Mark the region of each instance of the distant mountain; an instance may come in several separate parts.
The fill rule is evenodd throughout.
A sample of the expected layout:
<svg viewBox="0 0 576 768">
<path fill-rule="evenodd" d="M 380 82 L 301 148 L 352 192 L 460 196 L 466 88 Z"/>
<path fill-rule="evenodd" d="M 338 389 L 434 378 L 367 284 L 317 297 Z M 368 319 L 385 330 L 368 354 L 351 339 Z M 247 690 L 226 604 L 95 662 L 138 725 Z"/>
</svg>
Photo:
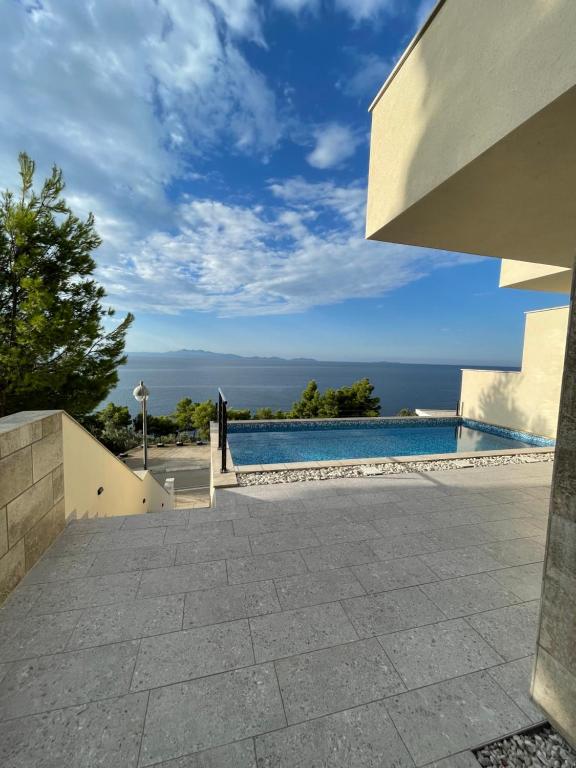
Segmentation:
<svg viewBox="0 0 576 768">
<path fill-rule="evenodd" d="M 317 363 L 318 361 L 312 358 L 305 358 L 301 357 L 295 358 L 285 358 L 273 356 L 272 357 L 256 356 L 245 356 L 229 353 L 218 353 L 210 351 L 198 349 L 181 349 L 165 352 L 136 352 L 131 354 L 142 356 L 163 356 L 182 357 L 198 359 L 240 360 L 257 361 L 255 360 L 281 362 Z"/>
</svg>

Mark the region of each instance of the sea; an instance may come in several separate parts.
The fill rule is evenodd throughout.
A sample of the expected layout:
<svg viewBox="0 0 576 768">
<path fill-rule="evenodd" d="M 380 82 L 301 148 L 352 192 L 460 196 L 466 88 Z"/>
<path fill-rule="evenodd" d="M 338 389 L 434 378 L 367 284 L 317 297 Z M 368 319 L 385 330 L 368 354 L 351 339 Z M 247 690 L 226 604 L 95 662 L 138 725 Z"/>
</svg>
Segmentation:
<svg viewBox="0 0 576 768">
<path fill-rule="evenodd" d="M 314 378 L 321 390 L 349 385 L 359 379 L 367 377 L 374 386 L 374 394 L 380 398 L 382 416 L 394 415 L 402 408 L 455 409 L 459 396 L 462 366 L 381 362 L 365 363 L 288 360 L 200 358 L 166 354 L 153 355 L 130 354 L 127 363 L 119 369 L 119 383 L 102 405 L 110 402 L 127 406 L 134 415 L 139 408 L 132 394 L 134 388 L 142 379 L 150 391 L 149 412 L 154 415 L 167 415 L 173 412 L 177 401 L 188 396 L 194 401 L 216 400 L 218 387 L 222 388 L 230 407 L 255 409 L 268 406 L 274 410 L 288 410 L 299 397 L 306 384 Z M 510 367 L 492 366 L 501 370 L 518 370 Z"/>
</svg>

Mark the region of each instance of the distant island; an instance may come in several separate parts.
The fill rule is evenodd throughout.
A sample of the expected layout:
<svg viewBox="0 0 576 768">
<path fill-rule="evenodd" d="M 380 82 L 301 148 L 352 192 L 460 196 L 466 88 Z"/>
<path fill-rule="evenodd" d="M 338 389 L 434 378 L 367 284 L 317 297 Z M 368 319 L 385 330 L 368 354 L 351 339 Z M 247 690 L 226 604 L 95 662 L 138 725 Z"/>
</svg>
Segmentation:
<svg viewBox="0 0 576 768">
<path fill-rule="evenodd" d="M 284 358 L 276 356 L 246 356 L 230 353 L 220 353 L 199 349 L 187 349 L 182 349 L 163 352 L 133 352 L 128 354 L 143 356 L 171 356 L 201 359 L 212 359 L 217 358 L 221 360 L 235 360 L 266 361 L 298 363 L 316 363 L 320 361 L 312 358 L 296 357 L 298 358 Z"/>
</svg>

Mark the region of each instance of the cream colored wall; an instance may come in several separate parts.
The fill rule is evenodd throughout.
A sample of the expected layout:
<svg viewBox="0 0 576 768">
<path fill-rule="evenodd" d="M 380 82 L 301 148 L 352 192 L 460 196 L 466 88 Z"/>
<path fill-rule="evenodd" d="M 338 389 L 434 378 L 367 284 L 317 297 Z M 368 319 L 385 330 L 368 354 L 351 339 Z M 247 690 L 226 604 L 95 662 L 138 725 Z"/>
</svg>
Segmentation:
<svg viewBox="0 0 576 768">
<path fill-rule="evenodd" d="M 521 372 L 463 370 L 461 394 L 462 416 L 554 438 L 556 433 L 568 316 L 568 306 L 527 313 L 526 318 L 522 366 Z"/>
<path fill-rule="evenodd" d="M 569 294 L 571 286 L 572 270 L 568 268 L 564 268 L 555 266 L 507 259 L 503 259 L 501 265 L 499 287 L 507 287 L 530 290 L 564 293 Z"/>
<path fill-rule="evenodd" d="M 378 239 L 540 262 L 542 253 L 559 265 L 568 258 L 561 223 L 565 222 L 568 203 L 557 187 L 565 176 L 567 189 L 573 188 L 574 173 L 570 171 L 576 93 L 566 100 L 576 84 L 576 48 L 573 44 L 573 31 L 576 27 L 576 3 L 572 0 L 446 0 L 373 108 L 366 235 Z M 531 227 L 543 229 L 551 242 L 548 250 L 540 250 L 540 239 L 533 233 L 520 245 L 521 233 Z M 504 142 L 500 153 L 492 154 L 492 149 Z M 540 114 L 539 122 L 529 131 L 528 126 Z M 523 218 L 523 226 L 516 226 L 516 216 Z"/>
<path fill-rule="evenodd" d="M 150 472 L 136 474 L 127 467 L 73 419 L 64 412 L 63 418 L 64 486 L 66 517 L 86 517 L 126 515 L 169 509 L 171 504 L 171 497 L 155 479 Z M 100 487 L 104 490 L 99 496 L 97 492 Z"/>
</svg>

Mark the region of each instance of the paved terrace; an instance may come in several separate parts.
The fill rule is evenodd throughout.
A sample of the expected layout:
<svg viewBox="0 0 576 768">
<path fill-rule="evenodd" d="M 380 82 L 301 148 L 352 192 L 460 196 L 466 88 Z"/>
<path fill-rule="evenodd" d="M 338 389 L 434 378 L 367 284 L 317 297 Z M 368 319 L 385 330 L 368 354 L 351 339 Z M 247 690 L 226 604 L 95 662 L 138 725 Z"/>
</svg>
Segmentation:
<svg viewBox="0 0 576 768">
<path fill-rule="evenodd" d="M 542 719 L 527 695 L 534 648 L 551 464 L 526 465 L 238 489 L 219 492 L 216 508 L 72 522 L 0 610 L 0 764 L 5 768 L 127 768 L 156 765 L 166 768 L 369 768 L 424 766 L 454 755 L 440 765 L 464 768 L 475 764 L 467 749 Z"/>
</svg>

